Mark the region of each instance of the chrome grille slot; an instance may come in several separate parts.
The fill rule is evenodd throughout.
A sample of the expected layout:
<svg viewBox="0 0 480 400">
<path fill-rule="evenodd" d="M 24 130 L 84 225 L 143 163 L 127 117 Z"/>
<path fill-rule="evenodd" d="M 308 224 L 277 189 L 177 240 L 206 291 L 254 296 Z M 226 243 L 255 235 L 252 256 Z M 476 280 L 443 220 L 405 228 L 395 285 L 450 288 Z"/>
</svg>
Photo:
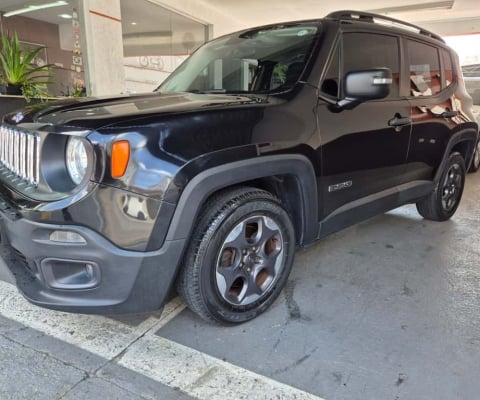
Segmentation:
<svg viewBox="0 0 480 400">
<path fill-rule="evenodd" d="M 37 186 L 39 182 L 40 154 L 40 138 L 38 134 L 34 132 L 6 125 L 0 125 L 0 168 L 1 172 L 6 172 L 11 180 L 11 175 L 31 185 Z"/>
</svg>

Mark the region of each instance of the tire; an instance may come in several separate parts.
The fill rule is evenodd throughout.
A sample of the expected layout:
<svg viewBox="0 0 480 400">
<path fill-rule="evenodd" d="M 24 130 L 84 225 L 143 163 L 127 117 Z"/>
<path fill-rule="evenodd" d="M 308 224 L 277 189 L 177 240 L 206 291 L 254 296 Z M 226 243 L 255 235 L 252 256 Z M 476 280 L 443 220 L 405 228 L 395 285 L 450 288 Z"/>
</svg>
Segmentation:
<svg viewBox="0 0 480 400">
<path fill-rule="evenodd" d="M 417 209 L 420 215 L 426 219 L 437 221 L 444 221 L 450 219 L 454 214 L 461 200 L 465 179 L 465 163 L 463 157 L 458 153 L 452 153 L 449 157 L 446 165 L 438 183 L 435 188 L 427 197 L 416 203 Z"/>
<path fill-rule="evenodd" d="M 252 319 L 265 311 L 279 295 L 287 280 L 292 267 L 295 249 L 295 238 L 294 229 L 289 216 L 276 197 L 265 191 L 247 186 L 223 191 L 212 197 L 203 208 L 203 213 L 198 220 L 185 256 L 183 266 L 177 279 L 177 290 L 191 310 L 207 321 L 229 325 L 242 323 Z"/>
<path fill-rule="evenodd" d="M 470 166 L 468 171 L 471 172 L 476 172 L 480 167 L 480 140 L 478 141 L 474 152 L 473 159 Z"/>
</svg>

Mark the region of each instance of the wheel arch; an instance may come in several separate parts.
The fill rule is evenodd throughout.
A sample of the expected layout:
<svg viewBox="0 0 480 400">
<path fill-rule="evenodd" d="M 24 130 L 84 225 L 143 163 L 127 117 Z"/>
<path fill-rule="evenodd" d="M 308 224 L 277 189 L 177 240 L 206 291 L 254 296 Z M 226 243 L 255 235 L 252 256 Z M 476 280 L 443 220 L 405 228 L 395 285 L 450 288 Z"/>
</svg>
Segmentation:
<svg viewBox="0 0 480 400">
<path fill-rule="evenodd" d="M 467 127 L 452 135 L 447 145 L 441 162 L 437 170 L 434 178 L 434 182 L 438 182 L 442 174 L 442 172 L 448 160 L 449 155 L 454 152 L 460 153 L 464 159 L 467 171 L 473 158 L 475 147 L 478 137 L 478 133 L 476 129 L 472 127 Z"/>
<path fill-rule="evenodd" d="M 181 195 L 176 208 L 165 240 L 172 240 L 187 239 L 190 235 L 196 219 L 203 204 L 215 193 L 223 189 L 239 185 L 251 186 L 267 190 L 277 196 L 287 209 L 291 216 L 299 244 L 307 243 L 313 241 L 318 233 L 318 209 L 316 177 L 312 164 L 305 156 L 297 154 L 278 155 L 266 156 L 238 161 L 211 168 L 196 175 L 186 186 Z"/>
</svg>

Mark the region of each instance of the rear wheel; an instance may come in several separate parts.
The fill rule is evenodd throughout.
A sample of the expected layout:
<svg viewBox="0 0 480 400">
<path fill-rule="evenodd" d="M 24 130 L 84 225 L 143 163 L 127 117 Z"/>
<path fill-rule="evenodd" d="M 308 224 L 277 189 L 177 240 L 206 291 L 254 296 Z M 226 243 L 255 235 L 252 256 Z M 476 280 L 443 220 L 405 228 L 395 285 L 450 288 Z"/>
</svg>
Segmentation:
<svg viewBox="0 0 480 400">
<path fill-rule="evenodd" d="M 465 165 L 463 157 L 458 153 L 452 153 L 449 157 L 446 165 L 441 177 L 434 190 L 426 197 L 416 204 L 418 211 L 424 218 L 437 221 L 445 221 L 452 217 L 456 210 L 460 202 L 463 192 L 465 177 Z"/>
<path fill-rule="evenodd" d="M 267 309 L 279 294 L 286 282 L 292 266 L 295 247 L 294 230 L 289 216 L 277 199 L 268 192 L 254 188 L 245 187 L 222 192 L 212 198 L 205 207 L 205 211 L 200 217 L 184 260 L 184 264 L 177 282 L 177 290 L 191 309 L 204 319 L 227 324 L 242 323 L 255 317 Z"/>
</svg>

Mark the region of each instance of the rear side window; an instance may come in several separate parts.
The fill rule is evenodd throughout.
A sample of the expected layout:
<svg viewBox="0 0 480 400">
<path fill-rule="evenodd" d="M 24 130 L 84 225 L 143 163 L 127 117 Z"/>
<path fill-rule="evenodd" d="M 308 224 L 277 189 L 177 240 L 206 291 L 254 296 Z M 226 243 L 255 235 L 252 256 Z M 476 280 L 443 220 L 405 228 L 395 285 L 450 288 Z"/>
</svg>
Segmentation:
<svg viewBox="0 0 480 400">
<path fill-rule="evenodd" d="M 407 46 L 409 65 L 410 87 L 410 95 L 417 97 L 418 96 L 429 96 L 434 95 L 442 90 L 442 85 L 441 81 L 439 57 L 437 48 L 423 43 L 407 40 Z"/>
<path fill-rule="evenodd" d="M 343 75 L 351 71 L 385 67 L 389 68 L 392 71 L 393 81 L 388 98 L 395 98 L 399 96 L 399 42 L 397 37 L 392 36 L 367 33 L 345 33 L 343 37 Z"/>
</svg>

